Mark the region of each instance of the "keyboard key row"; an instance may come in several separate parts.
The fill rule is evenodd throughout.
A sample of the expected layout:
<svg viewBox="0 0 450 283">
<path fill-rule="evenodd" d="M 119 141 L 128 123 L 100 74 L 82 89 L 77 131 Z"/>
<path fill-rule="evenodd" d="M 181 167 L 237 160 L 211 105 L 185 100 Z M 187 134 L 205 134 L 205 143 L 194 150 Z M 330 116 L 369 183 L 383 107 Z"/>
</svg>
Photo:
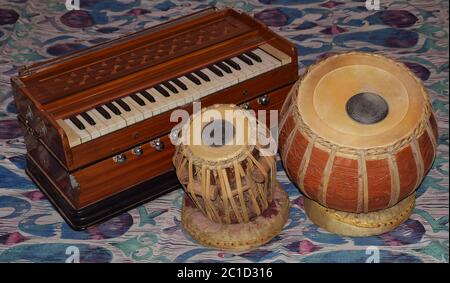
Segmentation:
<svg viewBox="0 0 450 283">
<path fill-rule="evenodd" d="M 94 108 L 88 111 L 66 119 L 58 121 L 68 136 L 71 147 L 128 126 L 156 115 L 187 104 L 206 96 L 284 65 L 290 57 L 272 46 L 266 44 L 259 48 L 208 66 L 180 77 L 165 81 L 160 84 Z"/>
</svg>

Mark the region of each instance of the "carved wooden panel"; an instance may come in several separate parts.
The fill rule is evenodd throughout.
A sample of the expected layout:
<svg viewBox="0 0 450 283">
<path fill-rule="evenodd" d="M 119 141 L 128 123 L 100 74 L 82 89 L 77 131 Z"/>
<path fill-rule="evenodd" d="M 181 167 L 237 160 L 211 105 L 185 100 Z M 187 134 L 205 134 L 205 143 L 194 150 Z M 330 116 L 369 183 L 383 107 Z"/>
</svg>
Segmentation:
<svg viewBox="0 0 450 283">
<path fill-rule="evenodd" d="M 80 66 L 58 74 L 55 76 L 46 77 L 37 82 L 35 86 L 40 89 L 40 93 L 57 97 L 64 97 L 87 88 L 95 86 L 106 82 L 161 63 L 196 51 L 237 36 L 250 31 L 250 27 L 239 21 L 234 21 L 228 18 L 224 18 L 214 22 L 179 33 L 167 38 L 157 41 L 148 42 L 143 45 L 129 49 L 125 52 L 117 54 L 101 60 L 94 60 L 91 64 Z"/>
</svg>

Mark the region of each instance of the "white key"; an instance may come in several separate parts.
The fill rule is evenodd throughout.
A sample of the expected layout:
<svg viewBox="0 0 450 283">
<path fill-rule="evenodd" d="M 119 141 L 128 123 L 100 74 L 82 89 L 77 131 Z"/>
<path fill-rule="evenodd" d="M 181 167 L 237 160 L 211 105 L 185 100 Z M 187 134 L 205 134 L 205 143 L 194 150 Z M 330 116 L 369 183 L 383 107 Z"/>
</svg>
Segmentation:
<svg viewBox="0 0 450 283">
<path fill-rule="evenodd" d="M 85 126 L 85 130 L 90 134 L 92 140 L 93 139 L 100 137 L 100 132 L 95 127 L 90 125 L 81 115 L 77 115 L 76 118 Z"/>
<path fill-rule="evenodd" d="M 255 76 L 259 75 L 265 72 L 266 72 L 267 67 L 266 66 L 255 61 L 250 58 L 251 57 L 246 56 L 246 58 L 247 58 L 253 62 L 253 65 L 250 65 L 238 58 L 236 58 L 236 61 L 240 64 L 241 68 L 244 67 L 252 71 L 254 75 Z"/>
<path fill-rule="evenodd" d="M 85 124 L 87 124 L 92 131 L 96 130 L 97 131 L 93 133 L 93 135 L 92 139 L 97 138 L 101 136 L 102 136 L 101 129 L 102 131 L 102 129 L 101 125 L 96 123 L 95 125 L 91 125 L 80 115 L 82 120 L 81 121 Z M 85 112 L 96 122 L 94 117 L 90 116 L 88 112 L 90 111 Z M 91 135 L 92 137 L 92 134 Z"/>
<path fill-rule="evenodd" d="M 112 118 L 107 120 L 110 121 L 109 125 L 111 125 L 116 129 L 114 130 L 118 130 L 127 126 L 125 119 L 124 119 L 120 116 L 113 113 L 107 106 L 103 106 L 103 109 L 105 109 L 111 117 Z"/>
<path fill-rule="evenodd" d="M 156 102 L 151 104 L 153 115 L 157 115 L 168 110 L 169 109 L 169 105 L 167 99 L 155 89 L 153 88 L 149 88 L 151 89 L 147 89 L 147 93 L 148 91 L 154 98 Z"/>
<path fill-rule="evenodd" d="M 261 58 L 263 61 L 264 62 L 259 62 L 253 59 L 245 54 L 244 54 L 247 58 L 253 62 L 253 66 L 255 66 L 261 70 L 261 73 L 267 72 L 273 69 L 274 67 L 272 63 L 266 62 Z"/>
<path fill-rule="evenodd" d="M 91 109 L 93 110 L 87 111 L 87 113 L 96 123 L 95 127 L 99 130 L 101 136 L 108 134 L 108 133 L 112 131 L 110 130 L 109 126 L 104 123 L 103 124 L 103 120 L 99 119 L 94 111 L 96 109 Z"/>
<path fill-rule="evenodd" d="M 193 101 L 194 99 L 194 95 L 195 97 L 196 93 L 201 92 L 201 89 L 197 88 L 199 87 L 190 81 L 190 80 L 183 76 L 184 77 L 179 77 L 179 80 L 186 85 L 188 89 L 187 92 L 191 95 L 192 99 Z"/>
<path fill-rule="evenodd" d="M 200 92 L 195 94 L 194 97 L 195 99 L 199 99 L 211 93 L 211 90 L 210 85 L 208 85 L 206 81 L 205 81 L 195 74 L 193 73 L 191 73 L 192 76 L 198 79 L 201 83 L 199 86 L 191 81 L 197 88 Z M 190 81 L 188 78 L 186 79 Z"/>
<path fill-rule="evenodd" d="M 170 89 L 165 86 L 161 84 L 161 88 L 165 89 L 170 95 L 170 97 L 169 98 L 172 103 L 172 104 L 176 105 L 175 107 L 179 106 L 184 105 L 184 98 L 178 94 L 180 94 L 180 92 L 176 93 L 172 92 Z"/>
<path fill-rule="evenodd" d="M 159 92 L 155 89 L 154 88 L 153 96 L 155 99 L 155 100 L 159 102 L 161 106 L 160 107 L 160 113 L 163 113 L 168 111 L 177 107 L 178 100 L 174 99 L 171 97 L 166 97 Z"/>
<path fill-rule="evenodd" d="M 155 90 L 152 88 L 146 90 L 155 100 L 155 101 L 156 102 L 147 104 L 149 108 L 152 112 L 153 113 L 152 115 L 154 116 L 160 114 L 161 110 L 160 111 L 161 106 L 161 102 L 160 101 L 156 101 L 156 97 L 155 99 L 154 92 Z"/>
<path fill-rule="evenodd" d="M 105 128 L 102 130 L 99 131 L 104 133 L 101 135 L 105 135 L 117 130 L 117 126 L 116 125 L 111 123 L 111 119 L 107 119 L 94 108 L 93 110 L 88 111 L 89 115 L 93 118 L 95 117 L 95 122 L 97 123 L 101 123 Z"/>
<path fill-rule="evenodd" d="M 192 96 L 192 101 L 197 100 L 201 98 L 204 91 L 201 87 L 202 86 L 197 85 L 187 78 L 187 77 L 184 76 L 179 78 L 186 86 L 187 84 L 188 89 L 190 92 Z"/>
<path fill-rule="evenodd" d="M 229 74 L 225 72 L 220 69 L 218 69 L 222 71 L 223 77 L 221 77 L 222 80 L 226 82 L 226 87 L 232 86 L 238 83 L 239 81 L 237 77 L 231 74 Z"/>
<path fill-rule="evenodd" d="M 253 66 L 250 66 L 244 63 L 245 64 L 240 64 L 242 69 L 249 73 L 249 78 L 252 78 L 261 74 L 263 72 L 258 68 L 253 68 Z"/>
<path fill-rule="evenodd" d="M 245 67 L 244 65 L 240 64 L 239 65 L 241 69 L 239 70 L 232 69 L 240 76 L 243 76 L 240 74 L 243 74 L 244 75 L 246 80 L 251 78 L 255 76 L 254 72 L 251 70 Z M 240 62 L 236 59 L 239 59 L 235 57 L 231 59 L 236 63 Z"/>
<path fill-rule="evenodd" d="M 130 107 L 136 121 L 137 122 L 144 120 L 144 114 L 140 110 L 141 106 L 134 101 L 131 97 L 125 97 L 121 99 Z"/>
<path fill-rule="evenodd" d="M 274 64 L 274 62 L 266 60 L 268 59 L 264 57 L 266 56 L 265 55 L 263 51 L 259 49 L 254 49 L 256 50 L 252 50 L 253 53 L 257 55 L 261 58 L 262 62 L 253 61 L 255 62 L 259 65 L 261 66 L 261 65 L 265 67 L 266 72 L 267 72 L 275 68 L 276 68 L 276 64 Z"/>
<path fill-rule="evenodd" d="M 81 139 L 78 135 L 65 121 L 58 119 L 57 122 L 59 125 L 64 131 L 68 139 L 69 145 L 71 147 L 81 144 Z"/>
<path fill-rule="evenodd" d="M 161 85 L 162 88 L 166 90 L 169 94 L 172 94 L 168 97 L 164 96 L 163 94 L 158 91 L 159 90 L 154 89 L 154 95 L 155 99 L 159 101 L 161 104 L 163 101 L 165 102 L 163 106 L 164 107 L 161 113 L 164 112 L 165 112 L 173 108 L 177 107 L 178 100 L 172 92 L 163 86 Z"/>
<path fill-rule="evenodd" d="M 254 64 L 252 65 L 250 65 L 245 62 L 238 57 L 235 57 L 232 59 L 242 67 L 242 65 L 249 66 L 247 67 L 253 68 L 255 65 L 253 61 L 247 56 L 244 55 L 244 54 L 240 54 L 243 56 L 247 58 Z"/>
<path fill-rule="evenodd" d="M 212 83 L 214 87 L 214 91 L 217 92 L 224 88 L 228 86 L 228 81 L 223 78 L 218 76 L 208 69 L 204 69 L 202 70 L 211 80 L 211 85 Z"/>
<path fill-rule="evenodd" d="M 133 98 L 129 97 L 129 99 L 130 103 L 127 104 L 131 105 L 130 104 L 134 106 L 135 108 L 139 109 L 142 114 L 144 120 L 153 116 L 152 111 L 148 109 L 147 104 L 152 103 L 149 101 L 139 93 L 134 94 L 141 99 L 141 100 L 146 104 L 142 106 L 136 102 Z"/>
<path fill-rule="evenodd" d="M 136 121 L 136 120 L 131 112 L 132 111 L 125 111 L 117 102 L 113 101 L 112 104 L 117 107 L 120 111 L 121 112 L 120 116 L 126 121 L 127 126 L 129 126 L 137 122 Z"/>
<path fill-rule="evenodd" d="M 242 75 L 238 75 L 236 72 L 236 70 L 224 62 L 221 63 L 223 63 L 231 69 L 232 73 L 230 74 L 221 69 L 220 67 L 216 65 L 216 67 L 220 69 L 226 78 L 230 79 L 232 81 L 232 85 L 238 84 L 240 82 L 244 81 L 245 79 Z M 232 79 L 233 78 L 235 79 Z"/>
<path fill-rule="evenodd" d="M 202 89 L 201 97 L 204 97 L 210 94 L 215 92 L 214 84 L 209 81 L 209 82 L 204 80 L 199 76 L 196 74 L 193 73 L 191 74 L 199 80 L 200 80 L 201 84 L 201 85 L 198 86 Z"/>
<path fill-rule="evenodd" d="M 211 78 L 211 77 L 209 74 L 213 74 L 212 76 L 213 78 L 214 77 L 216 81 L 221 81 L 224 85 L 221 87 L 222 89 L 226 87 L 230 84 L 230 82 L 229 80 L 225 78 L 225 72 L 220 69 L 217 65 L 213 64 L 212 63 L 211 67 L 215 67 L 216 69 L 222 73 L 222 76 L 217 75 L 212 71 L 208 68 L 203 69 L 207 71 L 204 72 Z"/>
<path fill-rule="evenodd" d="M 273 68 L 281 67 L 281 62 L 267 53 L 260 49 L 257 49 L 253 51 L 253 52 L 260 57 L 263 61 L 264 62 L 268 63 L 272 66 L 274 66 Z"/>
<path fill-rule="evenodd" d="M 142 111 L 144 114 L 144 116 L 146 119 L 151 117 L 155 115 L 156 115 L 153 111 L 153 106 L 152 106 L 154 103 L 150 101 L 146 98 L 140 93 L 136 93 L 136 95 L 144 101 L 146 105 L 144 106 L 142 106 Z"/>
<path fill-rule="evenodd" d="M 71 129 L 75 131 L 76 134 L 80 137 L 81 141 L 81 143 L 84 143 L 92 139 L 89 133 L 85 130 L 81 130 L 74 124 L 69 120 L 71 119 L 64 119 L 64 121 Z"/>
<path fill-rule="evenodd" d="M 191 102 L 192 100 L 192 98 L 188 90 L 184 90 L 182 89 L 177 85 L 171 81 L 172 85 L 177 89 L 179 93 L 177 94 L 180 98 L 182 101 L 183 102 L 179 105 L 182 106 L 183 106 Z"/>
<path fill-rule="evenodd" d="M 189 80 L 185 77 L 180 77 L 179 80 L 186 85 L 188 89 L 185 91 L 187 96 L 187 104 L 191 103 L 199 99 L 200 95 L 202 92 L 202 90 L 196 85 Z"/>
<path fill-rule="evenodd" d="M 222 63 L 230 68 L 232 72 L 232 75 L 236 77 L 240 83 L 241 82 L 247 80 L 246 74 L 238 71 L 239 70 L 236 70 L 231 66 L 224 62 L 222 62 Z"/>
</svg>

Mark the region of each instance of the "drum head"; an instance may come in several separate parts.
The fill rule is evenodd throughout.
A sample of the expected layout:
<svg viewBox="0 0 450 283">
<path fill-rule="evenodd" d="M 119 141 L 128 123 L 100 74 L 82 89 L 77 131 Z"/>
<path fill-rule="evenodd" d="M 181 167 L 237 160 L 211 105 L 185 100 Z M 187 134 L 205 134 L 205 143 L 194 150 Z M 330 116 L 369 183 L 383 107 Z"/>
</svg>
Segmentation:
<svg viewBox="0 0 450 283">
<path fill-rule="evenodd" d="M 244 110 L 234 105 L 216 105 L 204 109 L 199 113 L 193 116 L 189 124 L 183 128 L 183 134 L 188 133 L 189 136 L 182 140 L 187 150 L 190 151 L 194 161 L 205 162 L 217 162 L 233 160 L 238 156 L 245 154 L 253 149 L 256 141 L 255 134 L 251 129 L 255 128 L 256 119 Z"/>
<path fill-rule="evenodd" d="M 297 100 L 297 108 L 304 123 L 318 136 L 340 146 L 362 149 L 389 145 L 411 134 L 418 124 L 425 112 L 427 95 L 421 83 L 404 65 L 382 56 L 366 53 L 351 52 L 346 54 L 334 55 L 312 66 L 306 74 L 299 86 Z"/>
</svg>

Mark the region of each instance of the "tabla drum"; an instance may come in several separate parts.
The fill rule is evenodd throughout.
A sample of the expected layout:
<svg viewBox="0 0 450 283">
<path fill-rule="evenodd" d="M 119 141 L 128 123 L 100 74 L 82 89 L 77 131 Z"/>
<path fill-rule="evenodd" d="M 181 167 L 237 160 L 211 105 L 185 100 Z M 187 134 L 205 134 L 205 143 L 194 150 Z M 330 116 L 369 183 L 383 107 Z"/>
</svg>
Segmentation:
<svg viewBox="0 0 450 283">
<path fill-rule="evenodd" d="M 280 116 L 280 128 L 279 143 L 281 159 L 289 177 L 305 195 L 305 210 L 310 219 L 321 227 L 338 234 L 353 236 L 363 236 L 380 234 L 393 229 L 409 217 L 414 206 L 416 189 L 431 166 L 436 152 L 437 127 L 428 95 L 421 81 L 403 64 L 379 55 L 355 52 L 330 56 L 311 66 L 300 81 L 293 87 L 282 109 Z"/>
<path fill-rule="evenodd" d="M 233 105 L 214 105 L 193 116 L 180 132 L 173 161 L 178 178 L 186 193 L 182 210 L 182 226 L 196 240 L 206 246 L 230 250 L 246 250 L 264 244 L 280 232 L 287 220 L 289 207 L 287 195 L 276 182 L 276 167 L 274 153 L 270 153 L 267 145 L 261 145 L 258 138 L 262 134 L 268 135 L 268 129 L 263 125 L 259 124 L 249 112 Z"/>
</svg>

